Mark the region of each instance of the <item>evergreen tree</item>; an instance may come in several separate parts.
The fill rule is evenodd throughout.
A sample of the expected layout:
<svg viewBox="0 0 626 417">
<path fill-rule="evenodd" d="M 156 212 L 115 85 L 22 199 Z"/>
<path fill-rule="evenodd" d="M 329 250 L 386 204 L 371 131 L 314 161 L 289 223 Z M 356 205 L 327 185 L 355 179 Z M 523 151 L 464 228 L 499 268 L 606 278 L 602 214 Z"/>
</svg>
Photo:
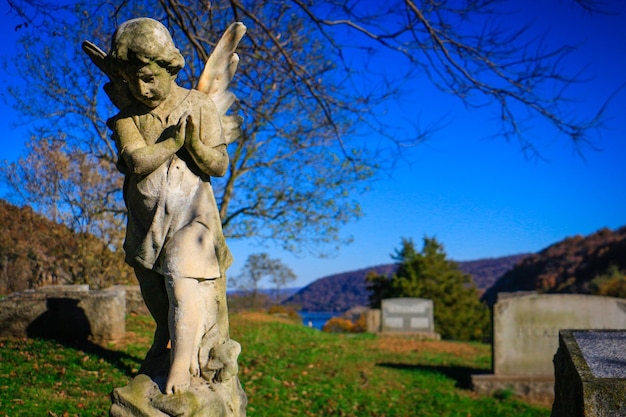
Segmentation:
<svg viewBox="0 0 626 417">
<path fill-rule="evenodd" d="M 481 340 L 489 330 L 489 316 L 487 307 L 480 302 L 478 292 L 469 275 L 463 273 L 455 262 L 447 259 L 443 246 L 434 238 L 425 237 L 423 241 L 423 249 L 418 253 L 412 239 L 403 239 L 401 248 L 393 257 L 399 266 L 396 272 L 391 278 L 372 274 L 367 277 L 369 290 L 373 292 L 371 298 L 373 307 L 380 306 L 380 299 L 392 297 L 416 297 L 434 300 L 434 311 L 435 329 L 443 338 L 461 340 Z"/>
<path fill-rule="evenodd" d="M 370 292 L 369 297 L 370 307 L 374 309 L 380 309 L 382 300 L 388 298 L 394 298 L 398 296 L 395 291 L 392 284 L 393 282 L 389 276 L 379 274 L 374 271 L 369 271 L 365 277 L 366 285 L 366 289 Z"/>
</svg>

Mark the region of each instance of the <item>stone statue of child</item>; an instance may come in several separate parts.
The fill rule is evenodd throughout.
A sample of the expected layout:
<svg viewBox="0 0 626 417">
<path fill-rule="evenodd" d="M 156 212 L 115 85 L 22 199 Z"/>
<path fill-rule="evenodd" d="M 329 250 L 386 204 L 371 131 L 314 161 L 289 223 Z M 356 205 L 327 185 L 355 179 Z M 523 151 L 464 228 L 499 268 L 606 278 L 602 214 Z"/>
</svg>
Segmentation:
<svg viewBox="0 0 626 417">
<path fill-rule="evenodd" d="M 119 154 L 118 166 L 125 175 L 124 197 L 128 212 L 128 225 L 124 246 L 127 262 L 134 267 L 145 302 L 156 322 L 154 340 L 141 369 L 148 370 L 167 360 L 168 344 L 171 340 L 169 371 L 165 388 L 165 394 L 184 392 L 189 388 L 192 376 L 200 376 L 202 366 L 199 352 L 204 339 L 219 344 L 228 341 L 228 322 L 225 293 L 225 271 L 233 261 L 223 235 L 219 213 L 210 181 L 210 176 L 224 176 L 229 162 L 226 145 L 239 135 L 239 123 L 228 123 L 209 96 L 199 91 L 184 89 L 175 83 L 177 73 L 184 67 L 184 60 L 166 28 L 155 19 L 141 18 L 124 22 L 115 32 L 110 53 L 104 59 L 110 77 L 120 91 L 127 86 L 128 97 L 112 97 L 115 104 L 122 107 L 120 113 L 110 120 Z"/>
</svg>

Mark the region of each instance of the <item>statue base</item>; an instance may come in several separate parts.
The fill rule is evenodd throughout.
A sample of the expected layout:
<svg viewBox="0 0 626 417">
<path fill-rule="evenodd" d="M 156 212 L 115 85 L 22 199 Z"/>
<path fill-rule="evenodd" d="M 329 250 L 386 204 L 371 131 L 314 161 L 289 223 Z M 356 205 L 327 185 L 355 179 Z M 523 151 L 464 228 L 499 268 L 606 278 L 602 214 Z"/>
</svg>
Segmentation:
<svg viewBox="0 0 626 417">
<path fill-rule="evenodd" d="M 192 378 L 192 384 L 186 392 L 168 395 L 163 394 L 166 381 L 166 377 L 157 377 L 153 379 L 144 374 L 138 374 L 127 386 L 114 389 L 112 393 L 112 405 L 109 413 L 110 417 L 167 417 L 171 416 L 190 417 L 245 417 L 246 413 L 247 397 L 236 376 L 225 382 L 211 382 L 199 377 Z"/>
</svg>

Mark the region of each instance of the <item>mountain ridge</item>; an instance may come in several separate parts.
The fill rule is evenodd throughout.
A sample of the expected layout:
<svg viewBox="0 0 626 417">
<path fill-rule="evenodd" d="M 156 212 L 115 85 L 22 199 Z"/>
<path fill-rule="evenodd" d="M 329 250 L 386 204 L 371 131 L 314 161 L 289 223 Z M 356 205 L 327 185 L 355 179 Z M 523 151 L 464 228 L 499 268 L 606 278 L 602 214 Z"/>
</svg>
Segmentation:
<svg viewBox="0 0 626 417">
<path fill-rule="evenodd" d="M 616 293 L 601 293 L 595 278 L 607 276 L 611 270 L 617 270 L 617 275 L 609 285 L 626 287 L 626 225 L 614 230 L 603 228 L 586 236 L 578 235 L 567 237 L 547 247 L 536 253 L 512 255 L 498 258 L 488 258 L 469 261 L 456 262 L 462 271 L 470 275 L 482 295 L 481 300 L 492 306 L 495 302 L 499 292 L 535 291 L 543 293 L 564 293 L 620 295 Z M 396 264 L 389 263 L 331 275 L 318 279 L 283 302 L 300 306 L 301 310 L 316 311 L 341 312 L 355 306 L 369 304 L 368 295 L 365 285 L 365 277 L 370 271 L 389 276 L 397 269 Z"/>
<path fill-rule="evenodd" d="M 369 294 L 365 285 L 365 276 L 372 271 L 381 275 L 391 276 L 397 268 L 397 264 L 389 263 L 343 272 L 322 277 L 303 288 L 295 294 L 283 301 L 284 304 L 291 304 L 298 305 L 302 311 L 318 311 L 341 312 L 360 305 L 369 305 Z M 477 287 L 483 291 L 490 286 L 505 272 L 518 262 L 530 254 L 519 254 L 508 256 L 456 262 L 464 273 L 471 275 Z"/>
<path fill-rule="evenodd" d="M 535 291 L 547 293 L 593 294 L 592 281 L 597 277 L 606 273 L 612 267 L 617 268 L 623 275 L 626 270 L 626 226 L 614 230 L 603 228 L 586 236 L 577 235 L 569 237 L 557 242 L 526 258 L 505 274 L 492 286 L 485 293 L 481 299 L 489 305 L 493 305 L 496 301 L 498 292 Z"/>
</svg>

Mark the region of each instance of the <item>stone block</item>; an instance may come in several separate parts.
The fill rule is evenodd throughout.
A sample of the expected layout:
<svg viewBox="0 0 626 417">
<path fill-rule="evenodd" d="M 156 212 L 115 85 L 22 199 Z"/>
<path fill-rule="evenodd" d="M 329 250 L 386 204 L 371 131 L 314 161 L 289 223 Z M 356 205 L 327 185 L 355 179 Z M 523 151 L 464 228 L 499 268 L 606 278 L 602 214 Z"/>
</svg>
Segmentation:
<svg viewBox="0 0 626 417">
<path fill-rule="evenodd" d="M 125 292 L 120 290 L 116 291 L 89 291 L 70 289 L 64 287 L 54 291 L 49 288 L 43 291 L 28 291 L 20 293 L 15 293 L 4 299 L 0 300 L 0 336 L 9 337 L 35 337 L 50 338 L 62 340 L 89 340 L 96 343 L 101 343 L 123 339 L 125 332 Z"/>
<path fill-rule="evenodd" d="M 514 376 L 487 374 L 479 374 L 471 376 L 473 391 L 479 394 L 490 396 L 502 392 L 509 392 L 518 397 L 544 404 L 551 404 L 554 398 L 554 378 L 551 376 Z"/>
<path fill-rule="evenodd" d="M 367 332 L 372 333 L 379 333 L 381 330 L 381 313 L 380 309 L 370 309 L 367 313 L 366 320 Z"/>
<path fill-rule="evenodd" d="M 126 314 L 148 315 L 149 313 L 142 296 L 141 291 L 139 285 L 117 285 L 104 289 L 110 291 L 117 291 L 121 290 L 125 291 L 126 297 Z"/>
<path fill-rule="evenodd" d="M 66 292 L 70 293 L 79 292 L 87 292 L 91 290 L 88 284 L 84 284 L 66 285 L 62 284 L 60 285 L 50 285 L 44 286 L 37 288 L 37 292 L 53 293 L 57 294 Z"/>
<path fill-rule="evenodd" d="M 626 343 L 626 330 L 561 330 L 559 336 L 559 349 L 554 357 L 555 379 L 555 398 L 552 410 L 551 417 L 623 417 L 626 413 Z"/>
</svg>

